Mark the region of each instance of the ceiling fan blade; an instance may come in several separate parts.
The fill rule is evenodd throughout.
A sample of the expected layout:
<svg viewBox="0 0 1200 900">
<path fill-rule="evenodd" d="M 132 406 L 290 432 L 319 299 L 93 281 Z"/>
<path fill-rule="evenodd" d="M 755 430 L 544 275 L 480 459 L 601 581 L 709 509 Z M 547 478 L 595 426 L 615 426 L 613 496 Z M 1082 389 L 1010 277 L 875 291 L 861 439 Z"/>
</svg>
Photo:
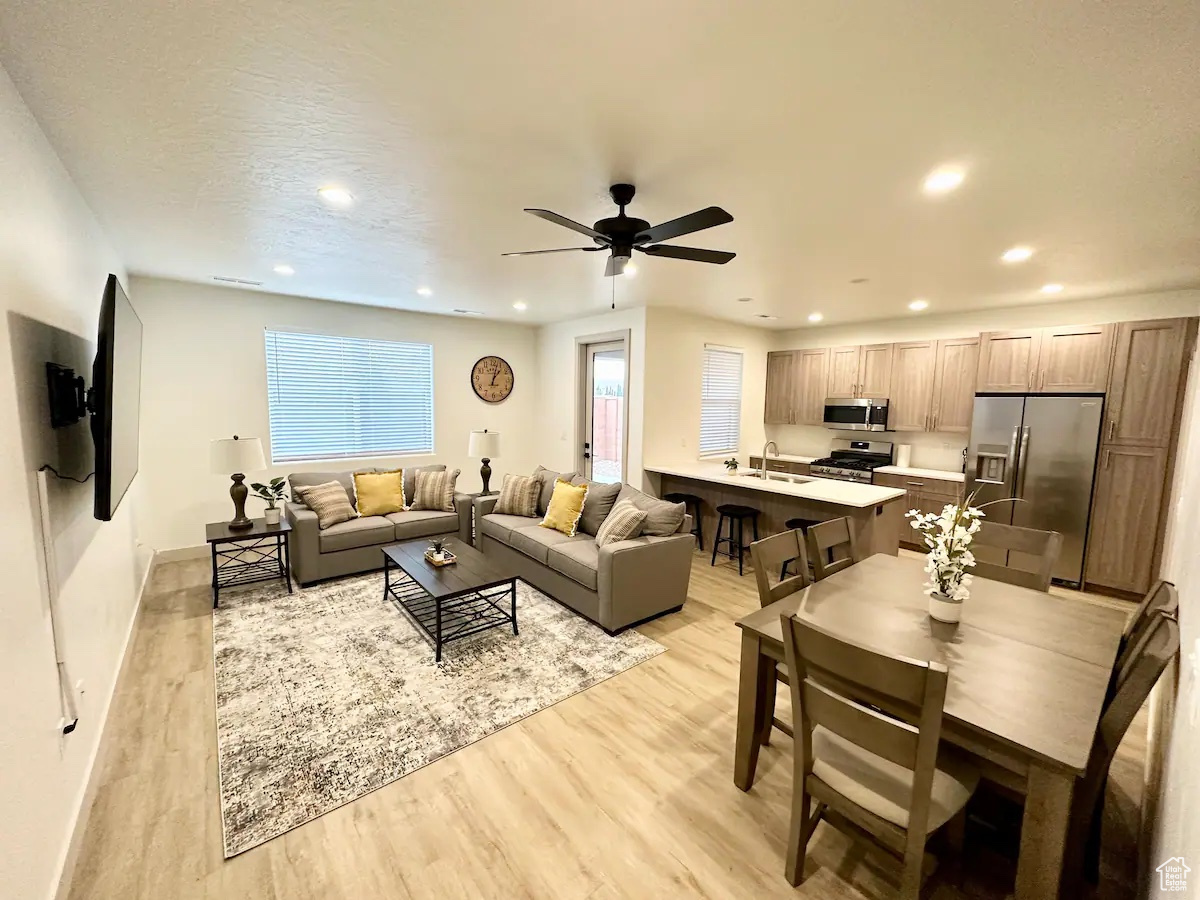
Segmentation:
<svg viewBox="0 0 1200 900">
<path fill-rule="evenodd" d="M 623 274 L 626 266 L 631 259 L 626 256 L 610 256 L 606 265 L 605 274 L 606 277 L 611 277 Z"/>
<path fill-rule="evenodd" d="M 597 246 L 591 247 L 579 247 L 551 249 L 502 253 L 501 256 L 519 256 L 566 252 L 578 251 L 593 252 L 607 248 Z"/>
<path fill-rule="evenodd" d="M 639 233 L 634 240 L 636 244 L 656 243 L 731 222 L 735 219 L 727 212 L 717 206 L 713 206 L 655 226 Z"/>
<path fill-rule="evenodd" d="M 649 255 L 672 258 L 716 264 L 724 264 L 735 258 L 736 254 L 732 252 L 668 245 L 657 245 L 653 246 L 636 248 Z"/>
<path fill-rule="evenodd" d="M 549 221 L 608 244 L 611 240 L 606 236 L 587 226 L 574 221 L 548 210 L 532 208 L 525 211 L 545 220 Z"/>
</svg>

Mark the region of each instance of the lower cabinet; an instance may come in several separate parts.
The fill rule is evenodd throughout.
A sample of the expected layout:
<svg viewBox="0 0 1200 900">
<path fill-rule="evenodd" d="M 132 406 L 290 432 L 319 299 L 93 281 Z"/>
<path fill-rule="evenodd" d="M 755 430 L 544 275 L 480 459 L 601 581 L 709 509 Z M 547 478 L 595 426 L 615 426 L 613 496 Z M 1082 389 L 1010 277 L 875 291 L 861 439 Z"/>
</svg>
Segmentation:
<svg viewBox="0 0 1200 900">
<path fill-rule="evenodd" d="M 923 477 L 875 473 L 873 483 L 880 486 L 900 488 L 906 491 L 905 512 L 915 509 L 923 513 L 940 513 L 946 505 L 961 502 L 963 485 L 957 482 Z M 925 550 L 919 534 L 911 526 L 911 520 L 904 517 L 899 527 L 898 542 L 910 549 Z"/>
<path fill-rule="evenodd" d="M 1092 509 L 1084 581 L 1089 585 L 1141 594 L 1148 590 L 1155 567 L 1163 498 L 1166 491 L 1167 449 L 1106 445 L 1101 450 Z"/>
</svg>

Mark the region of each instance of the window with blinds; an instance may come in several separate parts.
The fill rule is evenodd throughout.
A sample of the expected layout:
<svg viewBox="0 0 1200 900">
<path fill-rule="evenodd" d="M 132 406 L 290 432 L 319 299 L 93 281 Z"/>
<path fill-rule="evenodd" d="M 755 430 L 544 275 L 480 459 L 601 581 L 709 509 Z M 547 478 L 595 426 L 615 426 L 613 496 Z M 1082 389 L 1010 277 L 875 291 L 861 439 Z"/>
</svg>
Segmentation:
<svg viewBox="0 0 1200 900">
<path fill-rule="evenodd" d="M 432 345 L 312 334 L 265 331 L 265 341 L 272 462 L 414 454 L 433 453 L 433 350 Z"/>
<path fill-rule="evenodd" d="M 708 346 L 704 351 L 700 444 L 700 452 L 702 456 L 737 452 L 740 446 L 740 429 L 742 386 L 743 354 L 737 350 Z"/>
</svg>

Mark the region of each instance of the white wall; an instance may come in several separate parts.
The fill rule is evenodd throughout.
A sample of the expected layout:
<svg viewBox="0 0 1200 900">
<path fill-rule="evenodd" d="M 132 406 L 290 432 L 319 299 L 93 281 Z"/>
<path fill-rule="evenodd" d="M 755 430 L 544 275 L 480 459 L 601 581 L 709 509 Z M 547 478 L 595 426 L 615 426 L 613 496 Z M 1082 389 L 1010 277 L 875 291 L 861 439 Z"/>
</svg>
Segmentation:
<svg viewBox="0 0 1200 900">
<path fill-rule="evenodd" d="M 1059 325 L 1092 324 L 1147 319 L 1195 316 L 1200 312 L 1200 290 L 1185 290 L 1154 294 L 984 310 L 943 315 L 913 315 L 898 319 L 799 329 L 773 333 L 769 349 L 780 350 L 963 337 L 984 332 Z M 912 445 L 912 466 L 961 471 L 965 434 L 897 433 L 885 439 Z M 766 426 L 767 437 L 777 441 L 782 453 L 813 456 L 826 456 L 833 433 L 821 427 L 776 425 Z"/>
<path fill-rule="evenodd" d="M 92 485 L 56 484 L 53 490 L 53 523 L 63 649 L 73 680 L 84 680 L 78 729 L 66 738 L 59 731 L 61 708 L 38 519 L 35 470 L 53 459 L 57 436 L 48 429 L 43 368 L 46 353 L 66 353 L 76 363 L 92 357 L 102 286 L 109 271 L 123 276 L 123 267 L 5 72 L 0 68 L 0 178 L 5 188 L 0 214 L 0 484 L 0 562 L 4 575 L 0 584 L 0 765 L 0 894 L 7 898 L 45 898 L 55 893 L 83 799 L 149 558 L 134 542 L 142 479 L 137 477 L 111 523 L 99 523 L 91 517 Z M 77 438 L 86 424 L 71 426 Z"/>
<path fill-rule="evenodd" d="M 263 331 L 268 328 L 432 343 L 434 350 L 435 443 L 433 455 L 282 464 L 253 475 L 253 480 L 298 471 L 333 471 L 372 466 L 418 465 L 437 461 L 462 470 L 457 487 L 465 492 L 480 490 L 479 461 L 467 457 L 469 431 L 486 428 L 501 433 L 502 454 L 493 463 L 492 487 L 498 488 L 504 471 L 530 472 L 538 460 L 530 424 L 534 419 L 538 382 L 534 327 L 467 318 L 429 315 L 158 279 L 134 277 L 131 295 L 144 324 L 142 471 L 147 501 L 141 537 L 157 550 L 194 547 L 204 543 L 204 524 L 232 517 L 228 477 L 209 473 L 210 440 L 235 434 L 262 437 L 270 461 Z M 492 405 L 477 398 L 470 385 L 470 370 L 483 355 L 499 355 L 512 364 L 515 390 L 503 403 Z M 264 504 L 251 498 L 247 513 L 258 514 Z"/>
<path fill-rule="evenodd" d="M 645 394 L 646 338 L 646 309 L 638 308 L 612 311 L 584 318 L 542 326 L 538 331 L 537 351 L 539 386 L 537 412 L 531 431 L 536 435 L 537 463 L 559 471 L 573 471 L 579 468 L 579 429 L 582 386 L 585 373 L 579 370 L 579 341 L 597 336 L 628 332 L 629 341 L 627 364 L 629 368 L 627 395 L 629 431 L 627 438 L 626 480 L 637 487 L 641 483 L 643 455 L 643 406 Z"/>
<path fill-rule="evenodd" d="M 746 463 L 750 454 L 760 454 L 765 441 L 763 424 L 765 395 L 766 357 L 771 337 L 767 331 L 694 314 L 678 309 L 656 307 L 647 310 L 645 418 L 643 440 L 646 463 L 662 465 L 680 462 L 694 462 L 698 459 L 702 393 L 703 353 L 706 343 L 743 350 L 743 386 L 741 418 L 741 445 L 737 455 Z"/>
</svg>

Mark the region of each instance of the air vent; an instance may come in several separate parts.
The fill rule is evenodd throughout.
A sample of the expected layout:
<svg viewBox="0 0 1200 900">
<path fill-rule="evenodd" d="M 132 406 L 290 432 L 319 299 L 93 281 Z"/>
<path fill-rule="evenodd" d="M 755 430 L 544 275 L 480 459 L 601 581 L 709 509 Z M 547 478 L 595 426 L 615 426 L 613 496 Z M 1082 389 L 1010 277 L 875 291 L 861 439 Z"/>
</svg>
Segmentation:
<svg viewBox="0 0 1200 900">
<path fill-rule="evenodd" d="M 226 276 L 212 276 L 213 280 L 218 282 L 248 286 L 262 286 L 263 282 L 252 280 Z"/>
</svg>

